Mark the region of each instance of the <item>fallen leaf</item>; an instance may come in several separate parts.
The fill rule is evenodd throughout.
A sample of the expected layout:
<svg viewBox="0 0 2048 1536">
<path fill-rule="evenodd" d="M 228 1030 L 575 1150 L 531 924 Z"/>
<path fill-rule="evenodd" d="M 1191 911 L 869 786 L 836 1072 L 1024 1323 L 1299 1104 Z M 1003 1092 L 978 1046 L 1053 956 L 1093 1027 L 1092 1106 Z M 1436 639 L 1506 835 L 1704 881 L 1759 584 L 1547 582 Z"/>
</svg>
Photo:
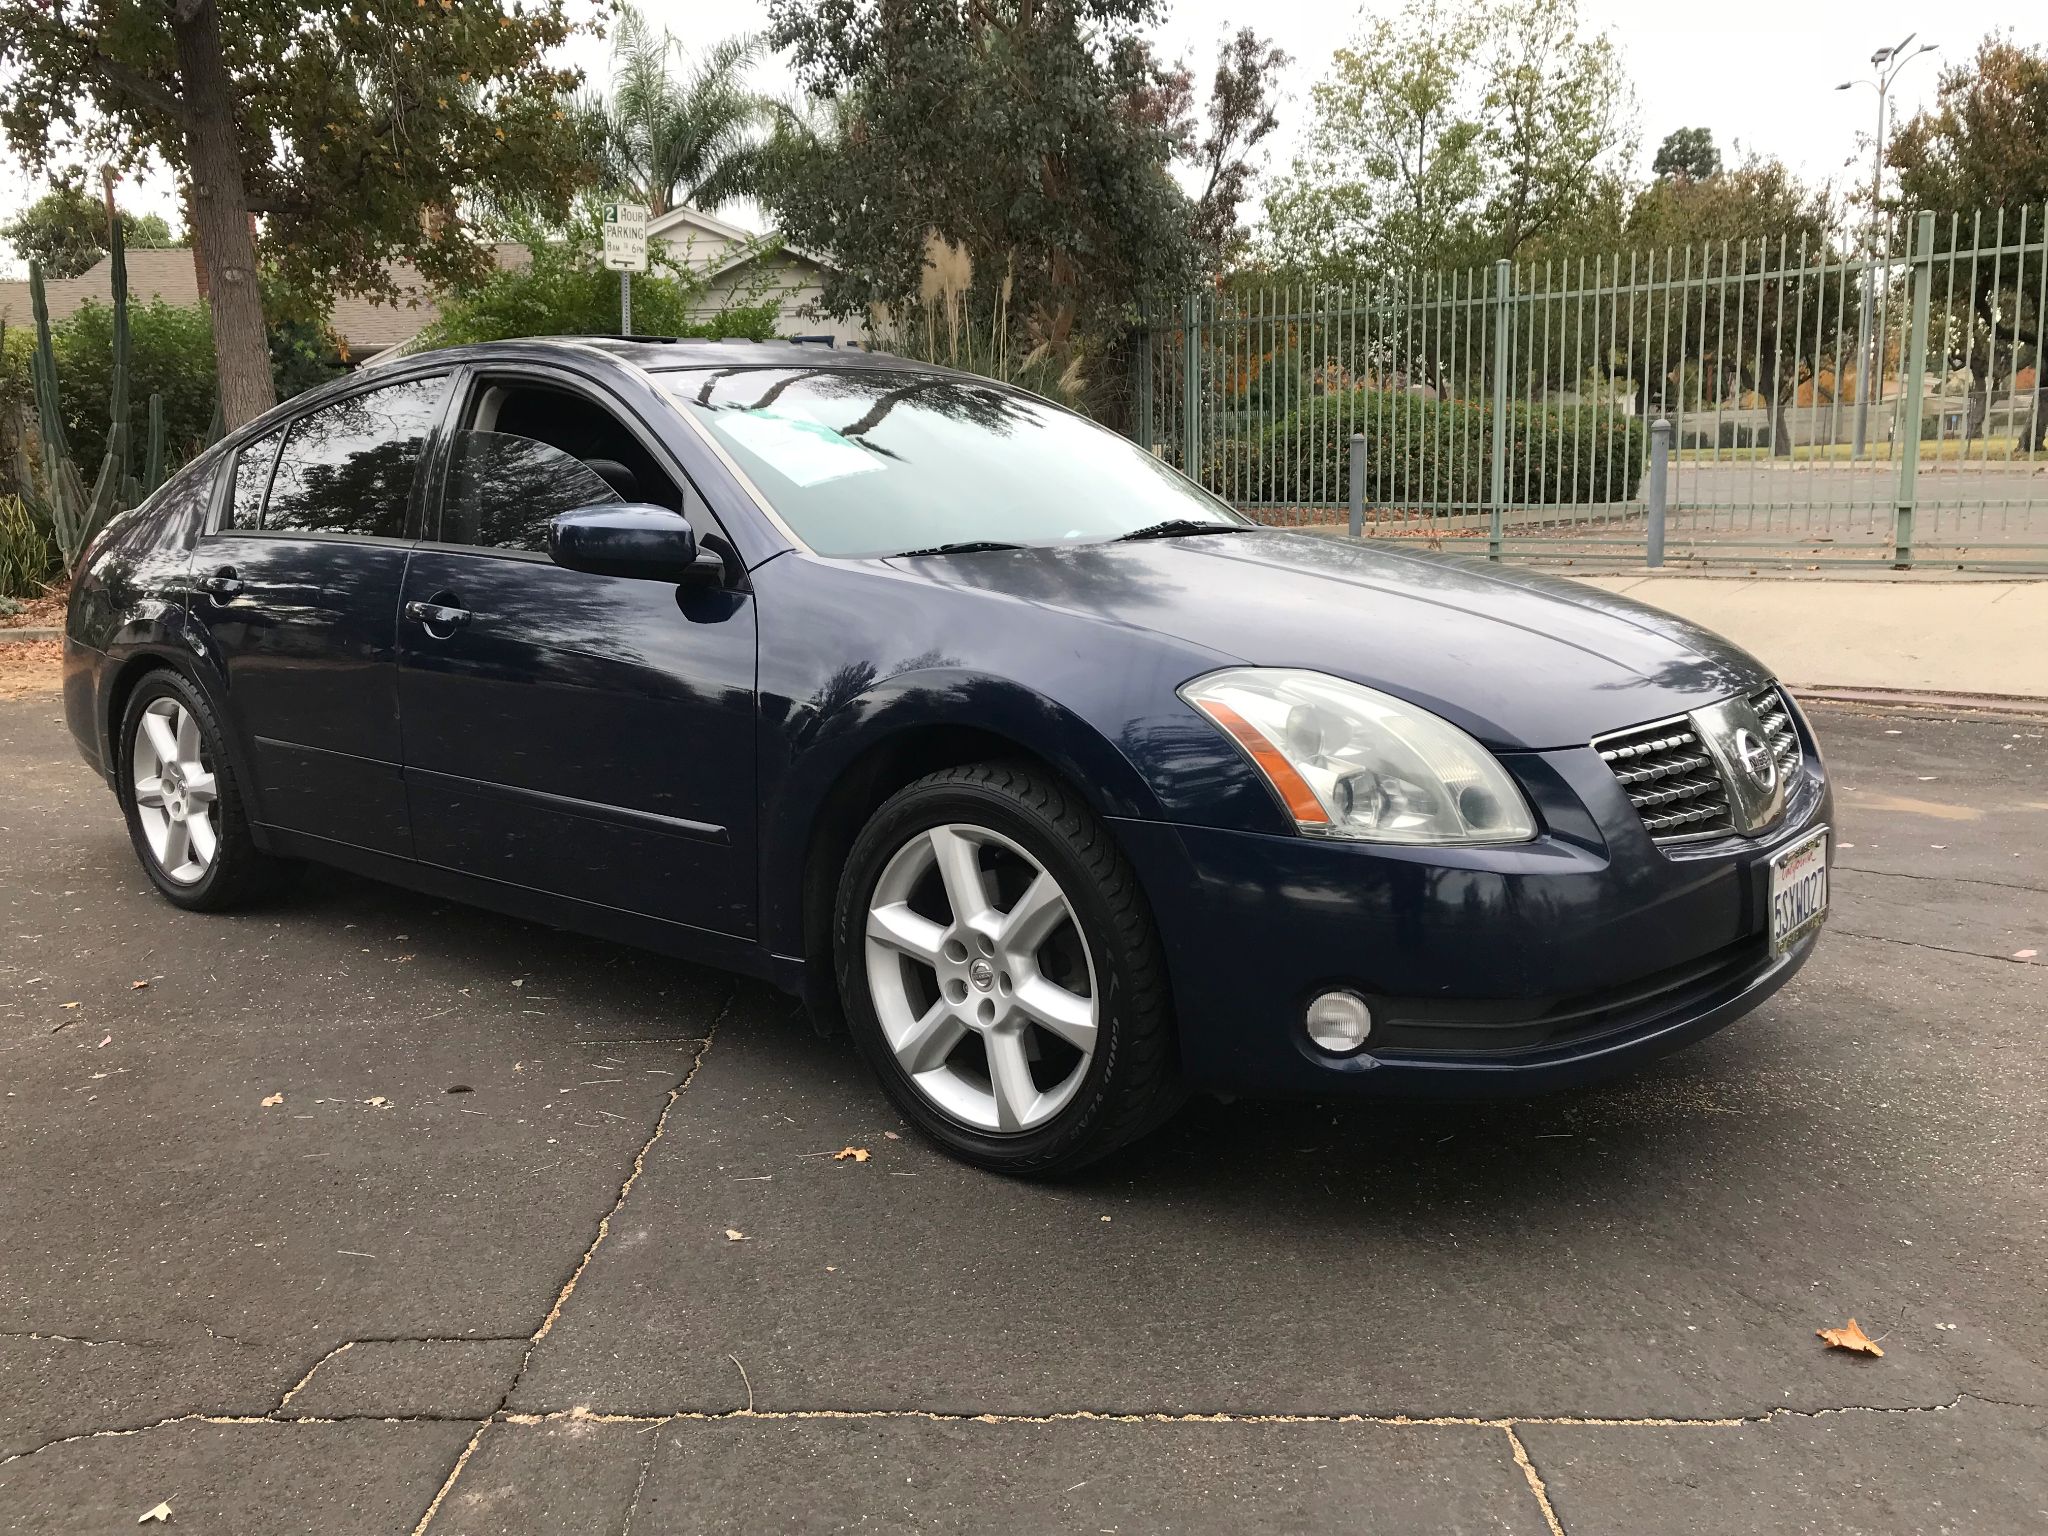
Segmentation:
<svg viewBox="0 0 2048 1536">
<path fill-rule="evenodd" d="M 736 1229 L 726 1228 L 724 1235 L 729 1242 L 736 1242 L 750 1240 L 747 1235 Z"/>
<path fill-rule="evenodd" d="M 82 1004 L 76 1000 L 59 1005 L 64 1009 L 69 1010 L 75 1010 L 80 1008 Z"/>
<path fill-rule="evenodd" d="M 1815 1333 L 1830 1347 L 1882 1358 L 1884 1351 L 1864 1333 L 1856 1319 L 1852 1317 L 1843 1328 L 1818 1328 Z"/>
<path fill-rule="evenodd" d="M 95 1048 L 102 1049 L 112 1043 L 113 1038 L 111 1033 L 107 1033 Z"/>
<path fill-rule="evenodd" d="M 146 988 L 151 984 L 149 980 L 144 979 L 134 981 L 130 983 L 130 990 L 140 990 Z"/>
<path fill-rule="evenodd" d="M 383 1096 L 375 1096 L 363 1101 L 368 1105 L 375 1107 L 388 1107 L 389 1102 L 387 1098 Z"/>
<path fill-rule="evenodd" d="M 867 1148 L 849 1146 L 833 1154 L 833 1158 L 840 1161 L 851 1160 L 857 1163 L 864 1163 L 869 1160 L 871 1154 Z"/>
<path fill-rule="evenodd" d="M 2013 958 L 2020 960 L 2029 960 L 2035 958 L 2038 953 L 2037 949 L 2031 948 L 2024 948 L 2014 952 Z"/>
<path fill-rule="evenodd" d="M 886 1131 L 883 1133 L 886 1140 L 896 1141 L 901 1139 L 898 1133 L 891 1131 Z"/>
<path fill-rule="evenodd" d="M 266 1108 L 280 1106 L 284 1101 L 284 1096 L 280 1093 L 274 1093 L 261 1100 L 261 1106 Z"/>
<path fill-rule="evenodd" d="M 168 1523 L 172 1515 L 171 1505 L 167 1502 L 161 1502 L 138 1517 L 137 1524 L 153 1522 Z"/>
</svg>

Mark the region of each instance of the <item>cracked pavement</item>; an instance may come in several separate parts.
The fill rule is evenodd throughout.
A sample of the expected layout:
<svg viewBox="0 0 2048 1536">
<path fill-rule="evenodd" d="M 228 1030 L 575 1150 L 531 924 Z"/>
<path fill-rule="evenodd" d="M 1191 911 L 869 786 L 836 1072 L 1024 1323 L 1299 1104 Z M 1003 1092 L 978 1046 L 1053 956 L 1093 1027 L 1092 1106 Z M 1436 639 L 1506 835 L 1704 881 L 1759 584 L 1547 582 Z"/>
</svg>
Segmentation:
<svg viewBox="0 0 2048 1536">
<path fill-rule="evenodd" d="M 1155 1139 L 1072 1184 L 1014 1185 L 949 1164 L 898 1122 L 840 1040 L 819 1040 L 782 997 L 724 976 L 318 870 L 274 906 L 226 918 L 178 914 L 148 893 L 107 792 L 75 758 L 51 694 L 0 705 L 0 1532 L 113 1531 L 167 1498 L 176 1528 L 208 1532 L 557 1532 L 921 1530 L 1528 1532 L 2035 1532 L 2048 1523 L 2048 1068 L 2042 936 L 2048 933 L 2048 722 L 1817 712 L 1841 801 L 1832 929 L 1806 972 L 1750 1020 L 1628 1078 L 1548 1100 L 1489 1106 L 1195 1104 Z M 1828 1352 L 1812 1334 L 1853 1314 L 1886 1348 L 1882 1361 Z"/>
</svg>

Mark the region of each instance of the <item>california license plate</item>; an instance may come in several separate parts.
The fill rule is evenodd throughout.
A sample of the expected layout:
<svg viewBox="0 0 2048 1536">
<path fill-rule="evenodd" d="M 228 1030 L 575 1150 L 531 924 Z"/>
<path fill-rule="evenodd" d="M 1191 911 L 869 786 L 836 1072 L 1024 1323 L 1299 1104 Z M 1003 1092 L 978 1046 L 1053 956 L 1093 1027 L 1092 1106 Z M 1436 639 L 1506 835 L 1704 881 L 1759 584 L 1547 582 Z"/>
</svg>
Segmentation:
<svg viewBox="0 0 2048 1536">
<path fill-rule="evenodd" d="M 1820 828 L 1807 838 L 1773 857 L 1770 867 L 1770 933 L 1772 954 L 1781 954 L 1816 930 L 1824 922 L 1828 901 L 1828 829 Z"/>
</svg>

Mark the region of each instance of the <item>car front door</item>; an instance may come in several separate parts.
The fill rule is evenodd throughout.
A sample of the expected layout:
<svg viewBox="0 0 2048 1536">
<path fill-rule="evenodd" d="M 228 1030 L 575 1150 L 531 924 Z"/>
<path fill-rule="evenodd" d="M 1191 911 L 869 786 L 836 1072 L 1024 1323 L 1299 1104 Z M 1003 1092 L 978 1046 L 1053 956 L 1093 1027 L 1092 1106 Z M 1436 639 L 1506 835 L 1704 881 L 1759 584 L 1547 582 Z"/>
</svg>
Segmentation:
<svg viewBox="0 0 2048 1536">
<path fill-rule="evenodd" d="M 406 571 L 399 644 L 406 783 L 418 858 L 475 876 L 743 939 L 755 934 L 754 715 L 756 612 L 740 580 L 702 588 L 565 570 L 546 555 L 547 521 L 557 513 L 607 501 L 653 502 L 684 513 L 702 537 L 719 533 L 706 507 L 654 438 L 614 404 L 564 379 L 532 375 L 474 378 L 449 441 L 437 520 Z"/>
<path fill-rule="evenodd" d="M 241 447 L 213 524 L 195 545 L 193 613 L 226 670 L 229 711 L 246 749 L 260 821 L 292 833 L 409 858 L 412 852 L 400 763 L 397 675 L 397 610 L 418 504 L 416 469 L 446 400 L 449 376 L 438 373 L 357 391 L 322 405 Z"/>
</svg>

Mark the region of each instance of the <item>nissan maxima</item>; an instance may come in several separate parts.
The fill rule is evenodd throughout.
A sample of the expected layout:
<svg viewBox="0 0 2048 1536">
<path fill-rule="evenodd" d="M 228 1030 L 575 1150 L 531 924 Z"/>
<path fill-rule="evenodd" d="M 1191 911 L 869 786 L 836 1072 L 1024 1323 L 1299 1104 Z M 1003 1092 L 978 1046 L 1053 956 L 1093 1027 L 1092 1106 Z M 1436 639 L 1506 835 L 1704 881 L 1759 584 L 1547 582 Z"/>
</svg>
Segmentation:
<svg viewBox="0 0 2048 1536">
<path fill-rule="evenodd" d="M 97 541 L 70 598 L 63 683 L 70 731 L 115 793 L 146 874 L 174 906 L 212 912 L 254 899 L 306 860 L 766 978 L 851 1037 L 902 1114 L 950 1152 L 996 1171 L 1048 1175 L 1083 1166 L 1159 1124 L 1189 1092 L 1300 1097 L 1517 1093 L 1583 1082 L 1706 1035 L 1758 1006 L 1806 962 L 1827 909 L 1830 791 L 1808 721 L 1764 666 L 1715 636 L 1654 610 L 1522 568 L 1260 527 L 1115 433 L 1012 386 L 882 355 L 779 344 L 559 340 L 460 348 L 372 368 L 285 404 L 211 448 Z"/>
</svg>

